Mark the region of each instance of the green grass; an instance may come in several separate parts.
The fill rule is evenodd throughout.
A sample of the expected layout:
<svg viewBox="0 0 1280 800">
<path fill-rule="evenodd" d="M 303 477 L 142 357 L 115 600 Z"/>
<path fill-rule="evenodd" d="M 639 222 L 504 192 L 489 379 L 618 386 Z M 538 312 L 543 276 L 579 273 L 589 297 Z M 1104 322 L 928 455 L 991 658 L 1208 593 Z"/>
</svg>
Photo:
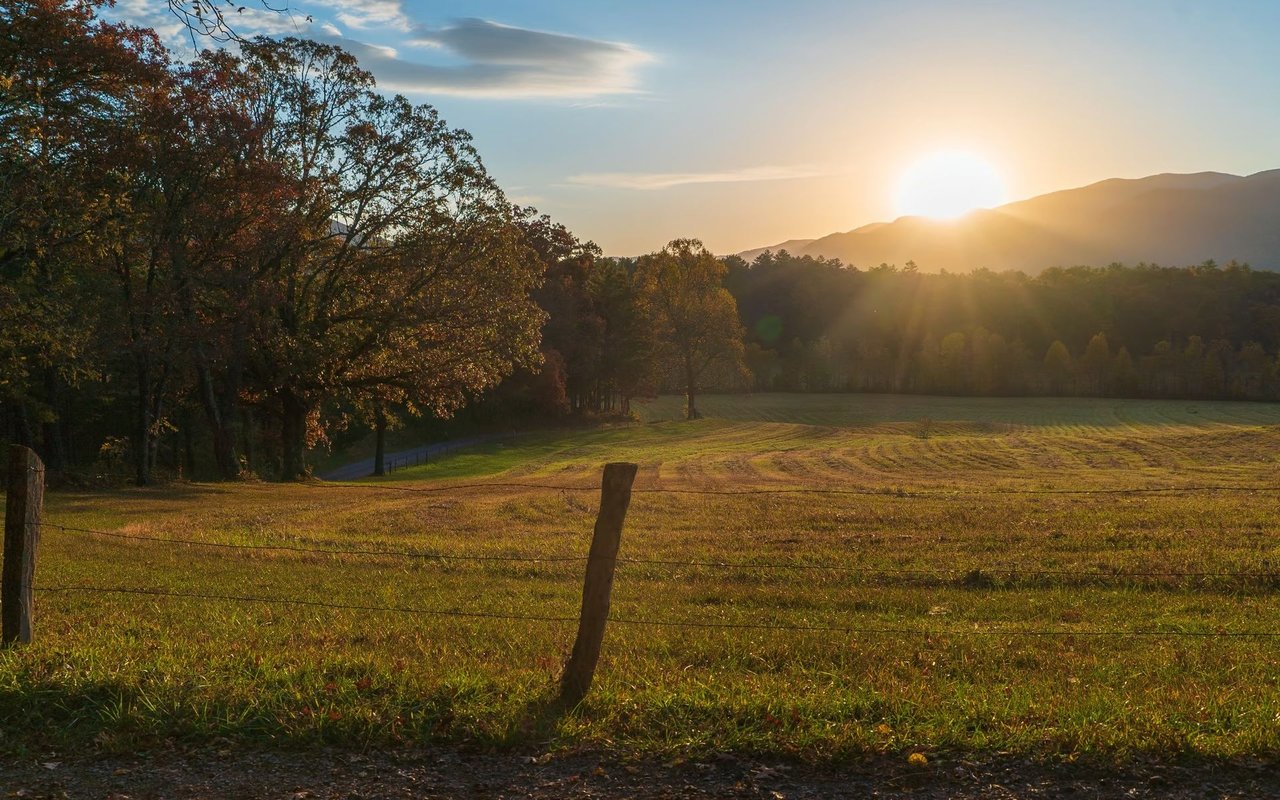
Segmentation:
<svg viewBox="0 0 1280 800">
<path fill-rule="evenodd" d="M 40 593 L 36 645 L 0 653 L 0 747 L 10 751 L 87 742 L 126 749 L 173 738 L 364 744 L 440 740 L 561 747 L 585 743 L 639 753 L 746 752 L 838 758 L 870 751 L 947 750 L 1122 756 L 1142 752 L 1220 757 L 1280 753 L 1280 641 L 1264 639 L 1096 636 L 1099 631 L 1194 632 L 1279 631 L 1280 492 L 1223 490 L 1140 494 L 995 493 L 1050 490 L 1216 486 L 1279 488 L 1280 407 L 1261 404 L 762 395 L 704 398 L 705 420 L 524 436 L 516 445 L 489 445 L 360 486 L 191 485 L 158 490 L 50 495 L 47 517 L 64 525 L 213 542 L 476 555 L 585 556 L 595 512 L 596 493 L 497 486 L 422 493 L 397 490 L 507 481 L 571 487 L 595 485 L 606 460 L 638 461 L 637 489 L 759 490 L 827 487 L 857 494 L 635 494 L 624 535 L 623 558 L 740 563 L 746 568 L 625 563 L 618 566 L 613 612 L 629 620 L 844 627 L 860 633 L 611 624 L 594 690 L 580 709 L 554 714 L 546 702 L 572 639 L 575 623 L 448 617 L 138 596 Z M 88 584 L 573 618 L 580 602 L 582 563 L 467 561 L 224 550 L 48 531 L 42 539 L 38 586 Z M 661 398 L 641 412 L 651 421 L 678 414 L 678 398 Z M 774 562 L 849 569 L 773 569 Z M 1157 574 L 1234 572 L 1250 578 Z"/>
</svg>

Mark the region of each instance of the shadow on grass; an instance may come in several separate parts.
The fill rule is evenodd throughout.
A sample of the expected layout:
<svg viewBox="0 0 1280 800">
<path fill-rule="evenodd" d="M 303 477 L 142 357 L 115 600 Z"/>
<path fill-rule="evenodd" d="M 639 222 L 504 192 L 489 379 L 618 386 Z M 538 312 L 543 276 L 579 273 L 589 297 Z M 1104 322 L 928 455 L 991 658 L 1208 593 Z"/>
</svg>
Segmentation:
<svg viewBox="0 0 1280 800">
<path fill-rule="evenodd" d="M 150 487 L 127 486 L 90 490 L 69 488 L 48 491 L 47 500 L 56 502 L 56 511 L 69 513 L 100 511 L 102 502 L 123 500 L 152 501 L 171 503 L 187 503 L 223 493 L 230 487 L 237 487 L 243 484 L 229 482 L 225 483 L 176 483 Z"/>
<path fill-rule="evenodd" d="M 228 742 L 285 749 L 308 747 L 320 744 L 358 748 L 374 745 L 425 745 L 435 743 L 474 743 L 491 746 L 518 745 L 523 741 L 510 735 L 491 736 L 456 723 L 462 698 L 456 690 L 447 688 L 381 707 L 385 721 L 375 723 L 366 716 L 342 714 L 337 709 L 303 704 L 263 704 L 165 698 L 142 688 L 103 681 L 87 682 L 72 686 L 46 680 L 0 689 L 0 753 L 15 754 L 86 747 L 105 754 L 123 754 L 171 745 L 177 741 L 200 746 Z"/>
<path fill-rule="evenodd" d="M 510 726 L 479 734 L 468 726 L 455 728 L 453 714 L 462 695 L 456 688 L 430 693 L 398 709 L 418 722 L 400 737 L 353 722 L 315 719 L 318 727 L 289 725 L 284 710 L 221 702 L 196 708 L 177 703 L 167 707 L 140 690 L 103 681 L 70 686 L 44 680 L 0 690 L 0 753 L 39 757 L 0 759 L 0 783 L 60 789 L 53 779 L 135 775 L 139 757 L 163 759 L 167 781 L 180 776 L 225 787 L 217 776 L 237 775 L 239 796 L 270 796 L 279 791 L 281 763 L 265 753 L 292 751 L 286 763 L 298 764 L 299 775 L 285 782 L 349 779 L 353 796 L 369 787 L 369 763 L 379 765 L 379 789 L 407 774 L 405 795 L 420 796 L 425 786 L 441 781 L 441 760 L 463 770 L 463 788 L 480 781 L 496 794 L 525 792 L 531 782 L 576 781 L 589 774 L 604 796 L 667 797 L 686 795 L 694 785 L 710 796 L 778 796 L 801 788 L 811 796 L 869 796 L 880 790 L 926 797 L 1085 797 L 1124 800 L 1134 797 L 1277 797 L 1280 787 L 1272 753 L 1240 758 L 1215 758 L 1188 752 L 1173 743 L 1157 751 L 1081 757 L 985 750 L 930 750 L 926 758 L 909 756 L 921 750 L 849 750 L 805 757 L 800 751 L 733 751 L 690 755 L 662 766 L 659 753 L 599 747 L 575 748 L 546 756 L 558 738 L 558 726 L 579 709 L 560 700 L 555 686 L 526 703 Z M 361 755 L 358 760 L 337 760 L 318 744 Z M 110 796 L 119 788 L 114 778 L 88 796 Z M 58 772 L 41 762 L 56 748 Z M 389 754 L 376 744 L 410 746 Z M 170 787 L 146 796 L 180 796 Z M 249 747 L 225 750 L 230 740 Z M 207 790 L 179 795 L 209 797 Z M 197 746 L 174 748 L 175 741 Z"/>
<path fill-rule="evenodd" d="M 580 707 L 579 703 L 568 701 L 561 697 L 558 684 L 546 689 L 538 696 L 530 700 L 515 717 L 505 736 L 501 740 L 492 743 L 510 748 L 515 748 L 533 741 L 545 741 L 556 738 L 560 724 L 565 718 L 576 713 Z"/>
</svg>

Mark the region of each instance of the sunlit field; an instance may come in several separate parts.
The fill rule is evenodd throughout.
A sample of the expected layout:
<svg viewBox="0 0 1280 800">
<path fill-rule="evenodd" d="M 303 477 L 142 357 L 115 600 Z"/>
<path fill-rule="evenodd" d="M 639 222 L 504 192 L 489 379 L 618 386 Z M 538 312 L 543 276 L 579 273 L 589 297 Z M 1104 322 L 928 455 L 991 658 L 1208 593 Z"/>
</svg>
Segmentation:
<svg viewBox="0 0 1280 800">
<path fill-rule="evenodd" d="M 85 742 L 120 749 L 171 739 L 368 743 L 449 741 L 564 747 L 582 743 L 634 753 L 690 754 L 726 750 L 828 759 L 868 752 L 1007 751 L 1067 757 L 1151 752 L 1223 756 L 1280 752 L 1280 640 L 1279 636 L 1280 405 L 1208 402 L 763 395 L 703 398 L 704 420 L 681 423 L 679 397 L 645 405 L 639 424 L 587 432 L 528 435 L 356 485 L 192 485 L 103 493 L 52 493 L 46 505 L 49 523 L 136 537 L 283 548 L 266 550 L 169 543 L 47 528 L 41 538 L 35 645 L 0 653 L 0 747 L 8 751 Z M 615 583 L 613 615 L 594 689 L 582 707 L 559 713 L 548 702 L 573 636 L 602 463 L 617 459 L 640 463 Z M 63 590 L 68 587 L 125 588 L 217 596 L 205 599 Z M 230 597 L 283 599 L 362 607 L 274 604 Z"/>
</svg>

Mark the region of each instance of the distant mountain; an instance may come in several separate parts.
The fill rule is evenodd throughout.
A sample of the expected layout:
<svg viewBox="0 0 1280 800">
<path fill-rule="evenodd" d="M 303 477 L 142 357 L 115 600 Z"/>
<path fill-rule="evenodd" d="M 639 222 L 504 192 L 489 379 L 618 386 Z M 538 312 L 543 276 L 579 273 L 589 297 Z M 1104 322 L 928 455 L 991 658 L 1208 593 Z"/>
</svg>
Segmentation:
<svg viewBox="0 0 1280 800">
<path fill-rule="evenodd" d="M 1219 173 L 1164 174 L 1138 179 L 1110 179 L 1080 188 L 1051 193 L 970 214 L 950 222 L 910 216 L 812 240 L 799 240 L 740 254 L 750 260 L 766 249 L 788 249 L 791 253 L 836 258 L 861 268 L 914 261 L 923 270 L 1018 269 L 1033 273 L 1054 266 L 1156 263 L 1169 266 L 1194 264 L 1213 259 L 1222 264 L 1234 259 L 1261 269 L 1280 270 L 1280 169 L 1243 177 Z"/>
<path fill-rule="evenodd" d="M 766 252 L 779 252 L 785 250 L 792 253 L 797 253 L 807 246 L 816 241 L 815 239 L 794 239 L 774 245 L 745 251 L 736 254 L 748 261 L 752 261 L 759 255 Z"/>
</svg>

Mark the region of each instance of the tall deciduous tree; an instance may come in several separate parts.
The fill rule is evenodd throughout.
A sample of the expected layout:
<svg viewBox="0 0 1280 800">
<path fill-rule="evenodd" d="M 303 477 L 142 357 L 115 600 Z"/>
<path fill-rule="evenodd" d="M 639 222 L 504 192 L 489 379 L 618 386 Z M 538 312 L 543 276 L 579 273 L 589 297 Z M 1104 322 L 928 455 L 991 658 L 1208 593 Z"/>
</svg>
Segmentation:
<svg viewBox="0 0 1280 800">
<path fill-rule="evenodd" d="M 1046 353 L 1043 363 L 1045 372 L 1051 391 L 1057 395 L 1066 392 L 1071 383 L 1074 371 L 1074 362 L 1067 347 L 1059 340 L 1055 340 L 1050 346 Z"/>
<path fill-rule="evenodd" d="M 462 405 L 470 395 L 492 386 L 519 365 L 535 363 L 541 314 L 529 295 L 542 276 L 515 226 L 510 204 L 488 176 L 464 131 L 449 128 L 430 106 L 415 106 L 403 97 L 384 98 L 351 55 L 334 46 L 296 39 L 259 39 L 244 48 L 246 68 L 261 88 L 257 113 L 269 123 L 265 151 L 295 183 L 297 199 L 290 212 L 299 230 L 263 262 L 263 288 L 272 305 L 269 323 L 260 330 L 253 369 L 267 405 L 282 421 L 284 478 L 302 476 L 305 444 L 323 433 L 318 411 L 325 400 L 367 397 L 445 416 Z"/>
<path fill-rule="evenodd" d="M 679 373 L 685 388 L 687 419 L 697 419 L 696 397 L 700 380 L 711 366 L 718 365 L 741 374 L 745 371 L 743 335 L 734 298 L 724 286 L 727 267 L 695 239 L 679 239 L 671 242 L 661 251 L 642 257 L 637 264 L 637 279 L 642 301 L 669 368 Z"/>
<path fill-rule="evenodd" d="M 1098 394 L 1104 394 L 1109 388 L 1109 380 L 1112 363 L 1112 357 L 1109 344 L 1105 333 L 1099 332 L 1091 338 L 1079 363 L 1080 368 L 1089 383 L 1088 388 L 1091 393 Z"/>
<path fill-rule="evenodd" d="M 95 19 L 97 3 L 86 0 L 0 0 L 0 374 L 0 401 L 16 441 L 35 446 L 34 421 L 42 423 L 41 454 L 55 471 L 63 466 L 64 444 L 59 418 L 61 391 L 95 368 L 87 355 L 101 291 L 86 266 L 99 243 L 101 228 L 125 210 L 110 174 L 114 164 L 104 156 L 103 143 L 130 131 L 120 109 L 136 89 L 163 80 L 166 65 L 162 49 L 151 32 Z"/>
</svg>

